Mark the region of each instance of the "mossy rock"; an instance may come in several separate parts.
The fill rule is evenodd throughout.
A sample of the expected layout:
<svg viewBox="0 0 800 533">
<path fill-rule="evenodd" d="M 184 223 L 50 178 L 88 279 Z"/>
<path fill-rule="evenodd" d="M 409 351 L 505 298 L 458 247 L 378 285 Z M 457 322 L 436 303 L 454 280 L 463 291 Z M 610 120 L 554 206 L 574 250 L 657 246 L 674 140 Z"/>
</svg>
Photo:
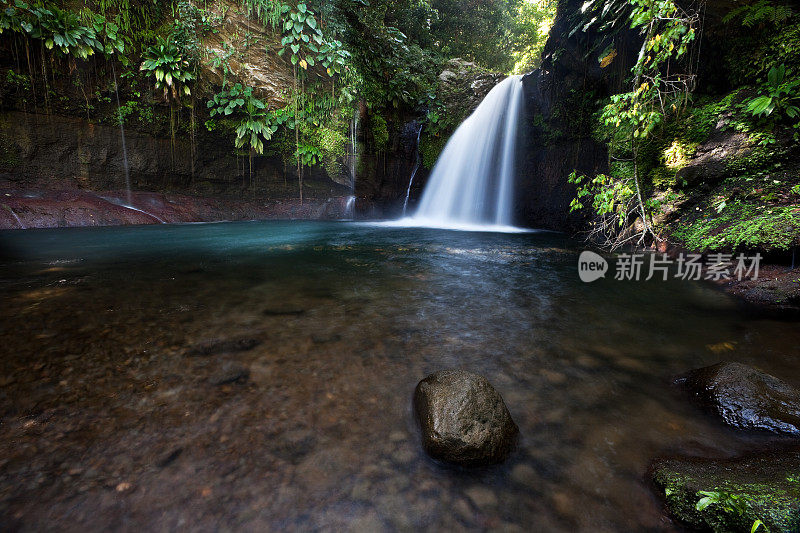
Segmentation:
<svg viewBox="0 0 800 533">
<path fill-rule="evenodd" d="M 676 520 L 689 528 L 718 533 L 749 532 L 758 519 L 768 528 L 759 527 L 758 531 L 797 533 L 800 529 L 800 447 L 790 450 L 745 456 L 733 459 L 721 459 L 683 458 L 656 460 L 651 467 L 652 480 L 665 501 L 668 512 Z M 698 502 L 710 494 L 713 502 L 698 511 Z"/>
</svg>

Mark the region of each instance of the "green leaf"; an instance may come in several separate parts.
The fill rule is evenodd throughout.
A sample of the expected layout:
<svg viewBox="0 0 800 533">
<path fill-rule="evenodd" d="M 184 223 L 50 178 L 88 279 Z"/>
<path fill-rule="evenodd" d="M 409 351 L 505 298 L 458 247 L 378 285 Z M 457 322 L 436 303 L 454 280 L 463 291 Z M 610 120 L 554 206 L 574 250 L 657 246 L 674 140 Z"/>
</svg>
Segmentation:
<svg viewBox="0 0 800 533">
<path fill-rule="evenodd" d="M 696 505 L 696 511 L 702 511 L 712 504 L 719 502 L 719 493 L 715 492 L 704 491 L 700 491 L 697 493 L 705 496 L 699 500 Z"/>
<path fill-rule="evenodd" d="M 768 107 L 772 104 L 772 98 L 768 96 L 761 96 L 751 100 L 748 105 L 746 109 L 754 115 L 759 115 L 765 112 Z"/>
<path fill-rule="evenodd" d="M 768 73 L 768 80 L 769 84 L 775 87 L 779 86 L 783 80 L 785 73 L 785 65 L 783 64 L 777 67 L 773 66 Z"/>
</svg>

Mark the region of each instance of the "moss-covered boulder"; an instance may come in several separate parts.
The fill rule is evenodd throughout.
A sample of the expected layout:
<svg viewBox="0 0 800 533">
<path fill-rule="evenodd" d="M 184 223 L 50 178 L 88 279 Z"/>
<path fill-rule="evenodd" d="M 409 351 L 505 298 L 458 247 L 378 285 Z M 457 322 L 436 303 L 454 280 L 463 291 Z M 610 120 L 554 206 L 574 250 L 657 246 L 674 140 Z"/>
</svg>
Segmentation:
<svg viewBox="0 0 800 533">
<path fill-rule="evenodd" d="M 759 519 L 766 528 L 759 526 L 758 531 L 768 531 L 772 533 L 800 531 L 800 448 L 787 451 L 745 456 L 740 458 L 719 460 L 694 458 L 662 459 L 656 460 L 650 468 L 651 477 L 659 493 L 664 499 L 667 510 L 675 520 L 692 529 L 719 532 L 749 532 Z"/>
<path fill-rule="evenodd" d="M 739 429 L 768 431 L 773 433 L 800 436 L 800 391 L 774 376 L 765 373 L 744 364 L 733 362 L 723 362 L 715 365 L 694 370 L 678 380 L 691 394 L 696 403 L 708 411 L 720 417 L 727 425 Z"/>
</svg>

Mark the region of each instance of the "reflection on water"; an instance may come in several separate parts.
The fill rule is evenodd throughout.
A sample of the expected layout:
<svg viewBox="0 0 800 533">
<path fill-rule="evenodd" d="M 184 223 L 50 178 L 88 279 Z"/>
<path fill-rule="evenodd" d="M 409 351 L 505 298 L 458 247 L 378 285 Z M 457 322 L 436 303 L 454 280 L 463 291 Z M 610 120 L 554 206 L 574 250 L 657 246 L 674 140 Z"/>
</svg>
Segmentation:
<svg viewBox="0 0 800 533">
<path fill-rule="evenodd" d="M 647 465 L 656 454 L 681 452 L 724 455 L 769 442 L 767 437 L 738 435 L 700 414 L 670 387 L 670 376 L 724 359 L 746 361 L 800 386 L 800 330 L 793 324 L 745 319 L 730 299 L 705 285 L 686 282 L 579 282 L 576 267 L 580 246 L 555 233 L 493 234 L 382 227 L 345 223 L 272 222 L 0 232 L 0 285 L 3 297 L 0 370 L 0 525 L 35 530 L 68 523 L 79 529 L 276 529 L 375 530 L 498 528 L 514 531 L 673 531 L 644 479 Z M 503 395 L 522 435 L 519 448 L 505 466 L 464 472 L 435 463 L 422 454 L 409 402 L 415 385 L 424 375 L 447 367 L 461 367 L 484 374 Z"/>
</svg>

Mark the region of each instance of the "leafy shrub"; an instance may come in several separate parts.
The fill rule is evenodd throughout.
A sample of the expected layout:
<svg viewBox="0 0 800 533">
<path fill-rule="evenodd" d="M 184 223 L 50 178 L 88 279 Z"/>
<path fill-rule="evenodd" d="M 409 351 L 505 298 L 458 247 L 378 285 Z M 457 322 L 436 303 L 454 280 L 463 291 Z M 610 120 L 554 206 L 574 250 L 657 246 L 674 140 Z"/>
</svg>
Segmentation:
<svg viewBox="0 0 800 533">
<path fill-rule="evenodd" d="M 107 55 L 124 52 L 124 43 L 120 35 L 118 26 L 101 15 L 84 10 L 81 15 L 50 4 L 34 5 L 18 0 L 15 4 L 0 11 L 0 33 L 7 29 L 42 41 L 46 49 L 53 50 L 63 56 L 73 56 L 84 59 L 98 52 Z"/>
<path fill-rule="evenodd" d="M 795 78 L 787 79 L 786 68 L 783 64 L 778 67 L 772 67 L 767 76 L 767 83 L 762 87 L 768 93 L 754 98 L 747 103 L 747 110 L 755 116 L 770 116 L 775 111 L 777 116 L 784 115 L 791 119 L 800 117 L 800 79 Z"/>
<path fill-rule="evenodd" d="M 173 40 L 158 37 L 156 44 L 147 49 L 140 70 L 151 73 L 156 79 L 155 85 L 156 89 L 163 89 L 165 100 L 174 99 L 179 99 L 181 94 L 190 95 L 190 90 L 188 83 L 195 79 L 190 63 L 183 55 Z"/>
</svg>

